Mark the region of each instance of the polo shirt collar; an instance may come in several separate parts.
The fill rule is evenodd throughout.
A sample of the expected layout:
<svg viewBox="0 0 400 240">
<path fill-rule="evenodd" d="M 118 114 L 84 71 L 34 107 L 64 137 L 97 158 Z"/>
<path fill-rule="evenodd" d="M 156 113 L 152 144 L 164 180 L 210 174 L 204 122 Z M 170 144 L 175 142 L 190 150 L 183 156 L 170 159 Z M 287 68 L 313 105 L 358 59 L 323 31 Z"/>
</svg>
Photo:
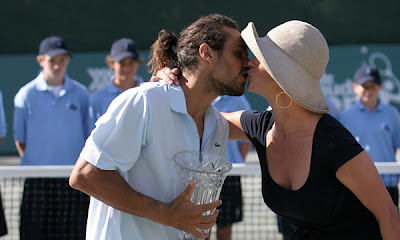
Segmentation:
<svg viewBox="0 0 400 240">
<path fill-rule="evenodd" d="M 37 83 L 36 88 L 41 91 L 49 91 L 49 86 L 44 77 L 44 74 L 42 70 L 39 75 L 38 75 L 36 79 L 37 79 Z M 67 91 L 71 89 L 73 85 L 72 84 L 71 80 L 68 76 L 66 73 L 64 76 L 64 83 L 62 89 L 68 90 Z"/>
<path fill-rule="evenodd" d="M 172 110 L 178 112 L 186 114 L 188 114 L 187 109 L 185 96 L 183 91 L 181 87 L 179 86 L 168 86 L 166 83 L 166 86 L 168 89 L 170 100 L 170 105 Z M 209 117 L 212 117 L 209 119 L 214 119 L 218 117 L 214 111 L 214 107 L 210 104 L 205 114 L 205 120 L 206 122 Z"/>
<path fill-rule="evenodd" d="M 122 93 L 123 91 L 117 87 L 115 85 L 113 81 L 113 80 L 111 81 L 107 84 L 106 88 L 109 93 Z"/>
<path fill-rule="evenodd" d="M 188 114 L 186 105 L 186 101 L 184 93 L 181 87 L 179 86 L 169 86 L 166 84 L 163 86 L 166 87 L 168 89 L 170 101 L 170 106 L 172 110 L 178 112 Z"/>
<path fill-rule="evenodd" d="M 362 111 L 370 111 L 370 109 L 363 105 L 359 99 L 358 99 L 356 103 L 356 106 Z M 384 109 L 384 105 L 383 105 L 381 100 L 379 98 L 378 100 L 378 105 L 375 109 L 374 111 L 383 111 Z"/>
</svg>

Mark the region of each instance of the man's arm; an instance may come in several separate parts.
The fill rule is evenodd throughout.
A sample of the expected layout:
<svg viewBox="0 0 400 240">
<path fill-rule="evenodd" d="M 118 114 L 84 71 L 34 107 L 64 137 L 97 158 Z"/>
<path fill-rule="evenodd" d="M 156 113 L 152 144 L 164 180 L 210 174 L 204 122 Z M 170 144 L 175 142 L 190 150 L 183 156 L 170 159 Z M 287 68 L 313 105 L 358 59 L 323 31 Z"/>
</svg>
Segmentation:
<svg viewBox="0 0 400 240">
<path fill-rule="evenodd" d="M 207 229 L 211 227 L 215 223 L 218 213 L 217 209 L 214 214 L 207 216 L 202 216 L 201 213 L 214 209 L 221 204 L 220 200 L 209 204 L 199 205 L 195 205 L 190 199 L 195 187 L 193 181 L 184 192 L 175 199 L 169 203 L 161 202 L 144 195 L 132 189 L 128 183 L 116 172 L 112 170 L 102 170 L 94 166 L 80 156 L 70 176 L 69 182 L 72 187 L 85 193 L 99 200 L 112 207 L 124 212 L 138 216 L 144 217 L 161 224 L 174 227 L 183 230 L 192 234 L 199 238 L 205 238 L 209 234 L 202 234 L 196 230 L 196 228 Z"/>
</svg>

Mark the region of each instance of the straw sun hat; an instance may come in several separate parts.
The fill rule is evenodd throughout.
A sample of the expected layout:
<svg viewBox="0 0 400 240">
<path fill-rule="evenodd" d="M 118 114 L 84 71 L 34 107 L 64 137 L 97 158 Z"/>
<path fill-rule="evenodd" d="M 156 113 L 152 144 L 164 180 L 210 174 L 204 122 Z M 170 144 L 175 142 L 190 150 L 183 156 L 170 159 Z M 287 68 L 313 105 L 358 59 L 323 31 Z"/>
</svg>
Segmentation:
<svg viewBox="0 0 400 240">
<path fill-rule="evenodd" d="M 329 51 L 327 43 L 325 39 L 318 29 L 307 23 L 297 20 L 293 20 L 284 23 L 270 30 L 265 37 L 259 37 L 257 32 L 253 23 L 249 22 L 248 26 L 240 33 L 249 48 L 271 76 L 286 93 L 296 102 L 307 110 L 318 113 L 326 113 L 330 111 L 329 107 L 326 103 L 325 97 L 319 85 L 319 81 L 323 75 L 329 59 Z"/>
</svg>

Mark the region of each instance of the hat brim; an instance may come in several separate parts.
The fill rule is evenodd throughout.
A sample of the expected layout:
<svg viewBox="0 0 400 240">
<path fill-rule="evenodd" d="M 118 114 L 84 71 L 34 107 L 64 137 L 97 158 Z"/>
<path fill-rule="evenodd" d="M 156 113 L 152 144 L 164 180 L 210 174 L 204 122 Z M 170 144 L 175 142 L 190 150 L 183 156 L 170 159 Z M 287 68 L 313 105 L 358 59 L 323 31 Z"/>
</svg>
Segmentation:
<svg viewBox="0 0 400 240">
<path fill-rule="evenodd" d="M 48 56 L 53 57 L 63 54 L 67 54 L 71 56 L 70 52 L 68 50 L 59 48 L 60 49 L 54 49 L 46 52 L 45 54 L 50 55 Z"/>
<path fill-rule="evenodd" d="M 294 101 L 307 110 L 318 113 L 326 113 L 330 111 L 330 109 L 326 102 L 325 97 L 319 85 L 319 79 L 309 73 L 290 57 L 267 36 L 259 38 L 258 34 L 253 23 L 251 21 L 246 28 L 241 33 L 242 37 L 251 51 L 260 62 L 269 74 L 275 81 Z M 292 80 L 296 77 L 296 81 Z"/>
<path fill-rule="evenodd" d="M 123 60 L 123 59 L 128 57 L 140 62 L 140 63 L 143 62 L 143 59 L 139 58 L 137 54 L 134 54 L 130 52 L 126 52 L 122 53 L 117 55 L 118 56 L 113 57 L 113 60 L 117 62 L 119 62 Z"/>
<path fill-rule="evenodd" d="M 362 85 L 366 83 L 367 82 L 371 81 L 379 85 L 380 85 L 380 81 L 379 83 L 373 76 L 365 76 L 365 77 L 357 79 L 357 81 L 355 81 L 357 84 Z"/>
</svg>

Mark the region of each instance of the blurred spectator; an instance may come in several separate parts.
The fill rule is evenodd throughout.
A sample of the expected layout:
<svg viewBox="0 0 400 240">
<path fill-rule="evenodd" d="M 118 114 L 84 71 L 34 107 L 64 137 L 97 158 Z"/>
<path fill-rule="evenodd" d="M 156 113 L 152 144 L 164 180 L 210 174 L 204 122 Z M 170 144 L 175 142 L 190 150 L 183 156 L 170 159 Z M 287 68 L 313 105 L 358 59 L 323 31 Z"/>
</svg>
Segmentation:
<svg viewBox="0 0 400 240">
<path fill-rule="evenodd" d="M 340 115 L 340 111 L 331 98 L 325 95 L 325 98 L 327 103 L 330 108 L 329 114 L 337 119 L 339 119 Z"/>
<path fill-rule="evenodd" d="M 110 54 L 105 58 L 108 65 L 114 72 L 110 82 L 106 86 L 94 93 L 91 99 L 90 110 L 91 124 L 92 128 L 99 117 L 105 113 L 113 99 L 119 95 L 124 91 L 130 88 L 138 86 L 143 82 L 143 78 L 136 74 L 139 66 L 144 61 L 140 57 L 136 44 L 133 40 L 126 38 L 122 38 L 117 40 L 112 44 Z"/>
<path fill-rule="evenodd" d="M 65 73 L 71 57 L 65 42 L 62 38 L 55 36 L 44 38 L 39 47 L 39 53 L 36 60 L 43 69 L 38 76 L 20 89 L 14 99 L 14 134 L 16 147 L 21 158 L 21 165 L 74 165 L 88 135 L 89 119 L 89 95 L 87 90 L 83 85 L 72 79 Z M 68 178 L 29 178 L 25 181 L 23 197 L 21 205 L 20 239 L 81 239 L 85 239 L 85 232 L 89 200 L 88 196 L 71 188 L 68 183 Z"/>
<path fill-rule="evenodd" d="M 3 139 L 6 135 L 7 130 L 7 126 L 5 117 L 3 101 L 2 93 L 0 90 L 0 146 L 1 146 Z"/>
<path fill-rule="evenodd" d="M 232 225 L 234 222 L 238 222 L 242 220 L 242 210 L 243 206 L 242 201 L 242 194 L 240 176 L 228 176 L 225 181 L 219 198 L 222 200 L 222 204 L 218 207 L 219 213 L 217 220 L 217 230 L 216 235 L 218 240 L 230 240 L 232 237 Z M 221 112 L 233 112 L 239 110 L 244 110 L 251 109 L 251 107 L 244 95 L 240 96 L 233 96 L 223 95 L 216 98 L 212 103 L 213 106 Z M 247 154 L 251 148 L 251 142 L 235 141 L 228 141 L 227 158 L 231 163 L 243 163 Z"/>
<path fill-rule="evenodd" d="M 379 98 L 379 93 L 382 88 L 382 82 L 378 69 L 366 65 L 359 68 L 356 72 L 354 76 L 353 90 L 359 98 L 355 104 L 341 114 L 340 120 L 343 124 L 354 136 L 359 143 L 369 155 L 374 162 L 396 162 L 396 151 L 400 146 L 400 114 L 396 108 L 387 104 L 382 103 Z M 399 176 L 394 174 L 383 174 L 381 176 L 396 206 L 398 206 L 398 188 Z"/>
<path fill-rule="evenodd" d="M 7 128 L 4 110 L 3 100 L 2 93 L 0 90 L 0 146 L 1 146 L 3 138 L 6 136 Z M 7 234 L 7 229 L 6 220 L 4 215 L 4 211 L 2 203 L 1 192 L 0 194 L 0 236 L 3 236 Z"/>
</svg>

